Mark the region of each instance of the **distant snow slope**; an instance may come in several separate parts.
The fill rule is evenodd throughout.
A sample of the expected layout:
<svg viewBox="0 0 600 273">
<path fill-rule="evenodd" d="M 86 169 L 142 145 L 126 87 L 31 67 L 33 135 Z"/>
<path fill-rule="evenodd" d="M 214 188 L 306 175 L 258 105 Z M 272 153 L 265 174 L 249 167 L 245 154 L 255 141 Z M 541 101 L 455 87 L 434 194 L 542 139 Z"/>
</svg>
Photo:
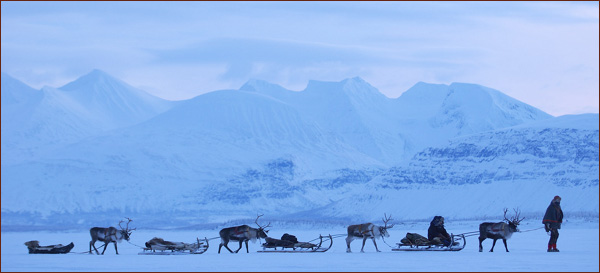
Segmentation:
<svg viewBox="0 0 600 273">
<path fill-rule="evenodd" d="M 135 124 L 145 120 L 169 109 L 172 103 L 153 96 L 141 90 L 135 88 L 99 70 L 94 70 L 88 74 L 81 77 L 75 81 L 67 84 L 59 89 L 63 91 L 76 101 L 84 108 L 91 112 L 103 128 L 117 128 Z"/>
<path fill-rule="evenodd" d="M 503 207 L 519 207 L 527 214 L 538 214 L 555 194 L 565 195 L 563 200 L 576 199 L 564 209 L 582 215 L 598 214 L 598 114 L 554 117 L 492 89 L 472 84 L 437 85 L 418 83 L 397 99 L 389 99 L 359 77 L 336 82 L 311 81 L 303 91 L 293 91 L 259 80 L 250 80 L 238 90 L 220 90 L 175 103 L 154 98 L 100 71 L 94 71 L 59 89 L 47 88 L 36 91 L 3 74 L 2 89 L 2 226 L 9 227 L 31 224 L 57 226 L 64 224 L 86 226 L 102 219 L 121 218 L 125 214 L 151 226 L 182 226 L 245 218 L 258 212 L 280 219 L 306 219 L 328 221 L 378 219 L 385 211 L 407 219 L 423 219 L 440 214 L 460 218 L 474 218 L 499 214 Z M 4 126 L 6 104 L 7 117 L 22 117 L 25 123 L 14 122 Z"/>
<path fill-rule="evenodd" d="M 436 215 L 464 218 L 500 215 L 503 208 L 520 208 L 529 217 L 540 217 L 554 195 L 563 196 L 565 211 L 598 216 L 599 152 L 598 113 L 584 115 L 564 116 L 451 139 L 448 145 L 427 148 L 405 163 L 389 169 L 365 183 L 356 186 L 343 195 L 340 200 L 311 213 L 330 216 L 368 217 L 372 211 L 385 211 L 411 219 L 426 219 Z M 359 204 L 362 210 L 348 209 Z"/>
<path fill-rule="evenodd" d="M 41 90 L 35 90 L 4 73 L 2 75 L 2 164 L 11 164 L 38 157 L 49 150 L 95 135 L 114 129 L 132 125 L 148 119 L 170 108 L 173 103 L 150 95 L 108 75 L 101 71 L 96 70 L 58 89 L 45 87 Z"/>
</svg>

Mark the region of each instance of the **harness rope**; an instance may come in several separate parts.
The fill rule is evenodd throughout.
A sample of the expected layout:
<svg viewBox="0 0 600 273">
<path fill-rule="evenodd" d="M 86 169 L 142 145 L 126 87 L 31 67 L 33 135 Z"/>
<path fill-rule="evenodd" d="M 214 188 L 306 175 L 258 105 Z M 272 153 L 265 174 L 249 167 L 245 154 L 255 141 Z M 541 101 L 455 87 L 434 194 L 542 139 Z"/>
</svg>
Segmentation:
<svg viewBox="0 0 600 273">
<path fill-rule="evenodd" d="M 466 237 L 475 236 L 479 235 L 479 231 L 470 231 L 472 232 L 467 232 L 459 234 L 455 234 L 458 235 L 464 235 Z M 545 227 L 539 227 L 541 228 L 529 229 L 531 230 L 517 231 L 520 233 L 529 232 L 537 230 L 544 228 Z"/>
<path fill-rule="evenodd" d="M 533 231 L 538 230 L 543 228 L 545 227 L 539 227 L 541 228 L 532 229 L 523 231 L 519 231 L 519 233 L 521 233 Z"/>
<path fill-rule="evenodd" d="M 91 255 L 91 251 L 85 251 L 83 252 L 71 252 L 68 254 L 83 254 L 90 253 Z M 102 245 L 98 248 L 101 248 L 106 245 L 106 243 Z"/>
<path fill-rule="evenodd" d="M 455 234 L 458 235 L 464 235 L 464 237 L 476 236 L 479 235 L 479 231 L 474 231 L 470 232 L 466 232 L 461 234 Z"/>
<path fill-rule="evenodd" d="M 145 247 L 140 246 L 132 243 L 129 241 L 127 241 L 128 243 L 137 247 L 144 249 Z"/>
<path fill-rule="evenodd" d="M 381 236 L 382 239 L 385 244 L 389 246 L 387 247 L 394 248 L 386 242 L 384 236 Z"/>
</svg>

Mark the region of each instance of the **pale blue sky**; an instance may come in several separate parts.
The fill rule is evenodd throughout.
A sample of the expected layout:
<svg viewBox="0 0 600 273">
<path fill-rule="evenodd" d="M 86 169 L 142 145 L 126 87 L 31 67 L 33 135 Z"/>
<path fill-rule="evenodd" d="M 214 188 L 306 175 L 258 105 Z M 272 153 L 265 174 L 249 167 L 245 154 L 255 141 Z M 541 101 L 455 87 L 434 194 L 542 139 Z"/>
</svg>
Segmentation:
<svg viewBox="0 0 600 273">
<path fill-rule="evenodd" d="M 434 83 L 468 82 L 488 86 L 554 115 L 598 112 L 599 90 L 599 2 L 1 2 L 1 70 L 36 88 L 46 85 L 58 87 L 96 68 L 160 97 L 176 100 L 189 98 L 218 89 L 238 88 L 250 78 L 262 79 L 293 90 L 302 90 L 310 79 L 331 81 L 360 76 L 390 98 L 395 98 L 419 81 Z"/>
</svg>

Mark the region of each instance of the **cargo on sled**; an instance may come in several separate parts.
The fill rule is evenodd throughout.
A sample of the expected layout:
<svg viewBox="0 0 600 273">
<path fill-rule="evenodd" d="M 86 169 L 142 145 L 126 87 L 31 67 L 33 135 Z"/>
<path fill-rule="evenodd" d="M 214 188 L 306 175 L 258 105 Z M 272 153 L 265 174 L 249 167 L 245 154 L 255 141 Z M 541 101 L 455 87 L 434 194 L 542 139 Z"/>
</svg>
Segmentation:
<svg viewBox="0 0 600 273">
<path fill-rule="evenodd" d="M 201 254 L 207 251 L 209 244 L 206 238 L 201 240 L 197 238 L 197 242 L 193 243 L 176 242 L 166 241 L 162 238 L 154 237 L 154 238 L 145 243 L 146 248 L 143 248 L 143 251 L 138 253 L 140 255 L 171 255 L 194 254 Z"/>
<path fill-rule="evenodd" d="M 30 255 L 31 254 L 65 254 L 70 252 L 70 251 L 74 246 L 73 242 L 67 245 L 58 244 L 56 245 L 41 246 L 39 245 L 39 241 L 35 240 L 33 240 L 25 243 L 24 243 L 27 247 Z"/>
<path fill-rule="evenodd" d="M 265 238 L 266 242 L 262 244 L 263 250 L 259 250 L 258 252 L 263 253 L 310 253 L 325 252 L 330 249 L 333 243 L 332 237 L 331 235 L 325 236 L 321 236 L 321 235 L 317 238 L 308 242 L 299 242 L 295 235 L 290 235 L 286 233 L 279 239 L 269 237 Z"/>
<path fill-rule="evenodd" d="M 401 240 L 401 243 L 397 243 L 395 248 L 394 246 L 391 251 L 459 251 L 463 249 L 466 244 L 466 240 L 464 234 L 455 235 L 450 233 L 451 240 L 449 244 L 444 244 L 440 241 L 434 240 L 430 241 L 425 237 L 416 233 L 407 233 L 406 237 Z"/>
</svg>

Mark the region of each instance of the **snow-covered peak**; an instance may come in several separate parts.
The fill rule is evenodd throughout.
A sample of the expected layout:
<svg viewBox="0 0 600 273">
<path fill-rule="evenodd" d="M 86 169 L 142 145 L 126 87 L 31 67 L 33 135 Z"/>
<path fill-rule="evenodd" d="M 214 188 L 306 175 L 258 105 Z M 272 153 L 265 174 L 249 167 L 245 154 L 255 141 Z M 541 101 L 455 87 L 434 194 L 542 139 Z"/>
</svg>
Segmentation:
<svg viewBox="0 0 600 273">
<path fill-rule="evenodd" d="M 97 87 L 105 86 L 126 85 L 126 84 L 103 71 L 95 69 L 89 73 L 85 75 L 80 77 L 74 81 L 59 88 L 62 90 L 69 91 L 84 90 L 89 88 L 93 86 L 99 86 Z"/>
<path fill-rule="evenodd" d="M 449 91 L 449 86 L 444 84 L 432 84 L 423 82 L 419 82 L 402 94 L 396 101 L 398 105 L 398 109 L 403 117 L 407 118 L 422 117 L 430 117 L 440 108 Z"/>
<path fill-rule="evenodd" d="M 1 75 L 1 102 L 3 107 L 7 105 L 17 104 L 39 99 L 42 95 L 40 91 L 34 89 L 22 82 L 12 77 L 6 73 L 2 72 Z"/>
<path fill-rule="evenodd" d="M 459 135 L 507 127 L 517 125 L 526 122 L 551 118 L 552 116 L 536 108 L 519 101 L 496 90 L 479 85 L 462 83 L 453 83 L 448 87 L 449 91 L 444 99 L 440 108 L 436 114 L 431 120 L 433 127 L 440 127 L 453 128 Z"/>
<path fill-rule="evenodd" d="M 434 99 L 439 100 L 440 97 L 445 97 L 448 92 L 449 86 L 445 84 L 434 84 L 422 82 L 418 82 L 413 86 L 403 93 L 398 99 L 402 98 L 402 100 L 427 101 Z"/>
<path fill-rule="evenodd" d="M 354 77 L 352 78 L 346 79 L 341 82 L 343 85 L 343 90 L 348 93 L 352 93 L 352 95 L 357 95 L 359 96 L 367 94 L 368 95 L 380 96 L 384 96 L 379 90 L 361 78 L 359 77 Z"/>
<path fill-rule="evenodd" d="M 286 89 L 277 84 L 274 84 L 263 80 L 255 79 L 250 79 L 238 90 L 247 91 L 258 91 L 256 92 L 272 90 L 277 91 L 282 90 L 286 90 Z"/>
<path fill-rule="evenodd" d="M 349 78 L 342 80 L 342 83 L 346 84 L 363 85 L 371 86 L 369 83 L 362 78 L 358 76 L 350 78 Z"/>
<path fill-rule="evenodd" d="M 514 116 L 514 118 L 524 121 L 532 120 L 545 119 L 552 117 L 552 116 L 536 108 L 515 99 L 497 90 L 479 85 L 475 84 L 459 83 L 452 83 L 450 86 L 451 93 L 463 104 L 474 108 L 478 107 L 478 103 L 481 107 L 496 108 L 504 113 L 508 113 Z M 483 110 L 480 107 L 479 110 Z"/>
<path fill-rule="evenodd" d="M 378 90 L 362 79 L 358 77 L 355 77 L 336 82 L 310 80 L 306 88 L 301 92 L 308 98 L 313 101 L 319 101 L 327 104 L 346 105 L 358 109 L 379 111 L 381 107 L 387 108 L 389 106 L 383 106 L 391 103 L 391 100 L 381 93 Z"/>
<path fill-rule="evenodd" d="M 64 86 L 58 89 L 65 91 L 73 98 L 87 108 L 110 120 L 106 122 L 115 122 L 122 125 L 135 123 L 146 119 L 166 110 L 172 106 L 170 102 L 154 96 L 142 90 L 135 88 L 124 82 L 100 70 L 96 69 L 91 72 Z"/>
</svg>

